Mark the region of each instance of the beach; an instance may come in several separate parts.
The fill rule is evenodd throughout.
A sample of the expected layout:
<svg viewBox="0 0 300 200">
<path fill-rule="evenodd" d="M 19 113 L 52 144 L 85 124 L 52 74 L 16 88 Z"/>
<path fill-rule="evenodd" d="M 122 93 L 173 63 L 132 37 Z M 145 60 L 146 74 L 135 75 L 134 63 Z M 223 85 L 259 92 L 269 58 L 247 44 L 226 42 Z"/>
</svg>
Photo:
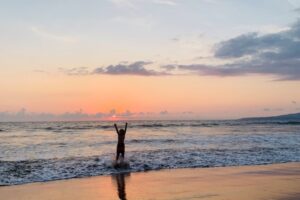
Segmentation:
<svg viewBox="0 0 300 200">
<path fill-rule="evenodd" d="M 261 200 L 265 199 L 292 200 L 300 199 L 300 162 L 289 163 L 266 165 L 227 167 L 205 168 L 169 169 L 154 171 L 119 174 L 108 176 L 102 176 L 36 183 L 0 187 L 0 193 L 1 199 L 10 200 L 36 200 L 41 199 L 46 200 L 55 199 L 59 200 L 84 199 L 94 200 L 105 199 L 171 199 L 206 199 L 215 200 L 228 199 Z"/>
<path fill-rule="evenodd" d="M 197 199 L 220 200 L 300 200 L 300 0 L 229 1 L 221 0 L 164 0 L 20 1 L 0 1 L 0 53 L 0 200 L 157 200 L 193 200 Z"/>
</svg>

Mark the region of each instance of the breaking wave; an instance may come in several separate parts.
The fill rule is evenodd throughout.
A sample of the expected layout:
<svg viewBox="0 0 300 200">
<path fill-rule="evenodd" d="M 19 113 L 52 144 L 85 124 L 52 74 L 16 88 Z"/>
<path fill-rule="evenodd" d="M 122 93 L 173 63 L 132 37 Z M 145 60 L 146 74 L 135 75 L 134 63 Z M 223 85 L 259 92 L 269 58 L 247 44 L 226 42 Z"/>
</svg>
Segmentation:
<svg viewBox="0 0 300 200">
<path fill-rule="evenodd" d="M 112 174 L 122 172 L 133 172 L 164 169 L 177 168 L 213 167 L 228 166 L 253 165 L 288 162 L 300 160 L 300 154 L 296 151 L 300 150 L 295 147 L 290 148 L 260 148 L 238 149 L 166 149 L 162 150 L 129 152 L 127 158 L 130 163 L 130 168 L 117 170 L 111 166 L 114 155 L 110 154 L 100 156 L 79 157 L 75 157 L 56 159 L 41 159 L 33 160 L 11 161 L 0 161 L 0 172 L 1 174 L 0 185 L 10 185 L 64 179 Z"/>
</svg>

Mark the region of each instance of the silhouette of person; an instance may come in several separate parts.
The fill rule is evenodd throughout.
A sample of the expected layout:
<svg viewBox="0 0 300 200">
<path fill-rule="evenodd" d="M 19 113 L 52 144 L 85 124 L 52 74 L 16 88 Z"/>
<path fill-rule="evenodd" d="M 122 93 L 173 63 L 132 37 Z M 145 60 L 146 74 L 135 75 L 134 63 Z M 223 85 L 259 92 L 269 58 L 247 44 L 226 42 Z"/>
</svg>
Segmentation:
<svg viewBox="0 0 300 200">
<path fill-rule="evenodd" d="M 116 124 L 114 124 L 114 126 L 118 135 L 118 140 L 117 149 L 116 160 L 117 162 L 121 153 L 121 156 L 124 160 L 125 152 L 125 143 L 124 143 L 126 131 L 127 131 L 127 121 L 125 125 L 125 130 L 123 129 L 118 130 L 118 128 Z"/>
<path fill-rule="evenodd" d="M 123 173 L 119 174 L 116 174 L 112 176 L 113 180 L 117 183 L 117 190 L 118 196 L 120 200 L 127 200 L 126 193 L 126 180 L 129 175 L 130 177 L 130 173 Z"/>
</svg>

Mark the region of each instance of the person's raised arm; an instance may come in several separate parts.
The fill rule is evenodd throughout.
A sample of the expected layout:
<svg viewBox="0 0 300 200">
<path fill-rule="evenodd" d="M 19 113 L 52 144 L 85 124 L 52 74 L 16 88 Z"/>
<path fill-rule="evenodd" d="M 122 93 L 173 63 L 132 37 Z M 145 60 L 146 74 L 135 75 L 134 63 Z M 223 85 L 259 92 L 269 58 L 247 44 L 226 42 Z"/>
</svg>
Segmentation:
<svg viewBox="0 0 300 200">
<path fill-rule="evenodd" d="M 116 124 L 114 124 L 114 126 L 116 130 L 117 134 L 119 134 L 119 132 Z"/>
<path fill-rule="evenodd" d="M 128 123 L 126 121 L 125 128 L 125 133 L 126 135 L 127 127 Z"/>
</svg>

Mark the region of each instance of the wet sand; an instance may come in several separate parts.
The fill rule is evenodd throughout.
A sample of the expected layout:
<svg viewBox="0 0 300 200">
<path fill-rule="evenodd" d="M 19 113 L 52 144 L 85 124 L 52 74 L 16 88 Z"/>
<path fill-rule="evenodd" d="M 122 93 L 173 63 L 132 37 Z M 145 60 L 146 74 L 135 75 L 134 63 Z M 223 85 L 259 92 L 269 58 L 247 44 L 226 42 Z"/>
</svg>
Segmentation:
<svg viewBox="0 0 300 200">
<path fill-rule="evenodd" d="M 223 200 L 227 199 L 246 200 L 265 200 L 269 199 L 280 200 L 300 200 L 300 163 L 287 163 L 281 164 L 252 166 L 234 167 L 204 168 L 190 169 L 176 169 L 124 174 L 112 176 L 103 176 L 38 183 L 13 186 L 0 187 L 0 199 L 10 200 L 14 199 L 23 200 L 71 200 L 75 199 L 86 200 L 95 200 L 126 199 L 130 200 L 143 199 L 166 199 L 174 200 L 183 199 L 192 200 L 196 199 Z"/>
</svg>

